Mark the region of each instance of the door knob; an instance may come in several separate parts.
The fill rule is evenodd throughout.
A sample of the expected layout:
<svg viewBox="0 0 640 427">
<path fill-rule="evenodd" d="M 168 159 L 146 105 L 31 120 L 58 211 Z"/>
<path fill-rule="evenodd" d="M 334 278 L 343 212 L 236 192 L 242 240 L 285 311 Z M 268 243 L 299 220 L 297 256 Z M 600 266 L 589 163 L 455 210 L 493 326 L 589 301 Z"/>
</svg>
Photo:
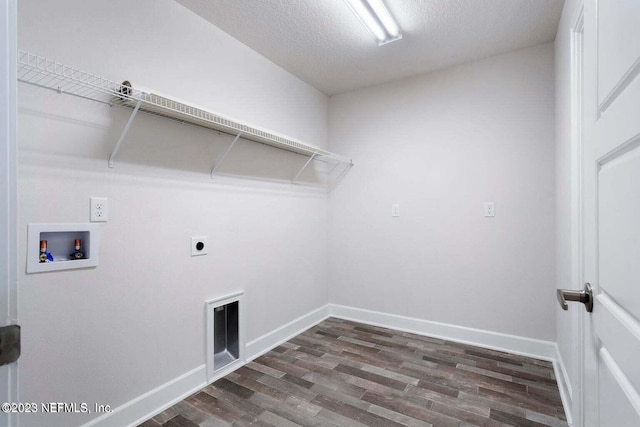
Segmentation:
<svg viewBox="0 0 640 427">
<path fill-rule="evenodd" d="M 592 287 L 589 283 L 585 283 L 583 291 L 578 291 L 562 289 L 557 289 L 557 299 L 563 310 L 568 310 L 568 306 L 567 301 L 571 301 L 580 302 L 584 304 L 587 312 L 593 312 L 593 298 Z"/>
</svg>

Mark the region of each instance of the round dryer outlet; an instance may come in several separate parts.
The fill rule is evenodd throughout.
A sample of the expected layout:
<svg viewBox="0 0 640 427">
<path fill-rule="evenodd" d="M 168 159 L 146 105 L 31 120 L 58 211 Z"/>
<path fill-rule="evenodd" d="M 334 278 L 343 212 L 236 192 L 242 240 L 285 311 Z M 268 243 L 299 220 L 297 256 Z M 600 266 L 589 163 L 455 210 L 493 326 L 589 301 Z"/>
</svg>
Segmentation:
<svg viewBox="0 0 640 427">
<path fill-rule="evenodd" d="M 198 237 L 191 237 L 191 256 L 195 256 L 206 255 L 208 250 L 207 240 L 207 236 L 202 236 Z"/>
</svg>

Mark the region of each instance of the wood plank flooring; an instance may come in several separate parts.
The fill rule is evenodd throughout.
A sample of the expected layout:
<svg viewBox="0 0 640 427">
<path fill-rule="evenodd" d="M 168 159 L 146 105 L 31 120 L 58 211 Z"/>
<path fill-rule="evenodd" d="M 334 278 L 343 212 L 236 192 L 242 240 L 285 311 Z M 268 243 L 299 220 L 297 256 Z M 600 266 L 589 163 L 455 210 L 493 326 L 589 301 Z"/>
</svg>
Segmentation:
<svg viewBox="0 0 640 427">
<path fill-rule="evenodd" d="M 567 426 L 564 413 L 551 363 L 524 357 L 334 318 L 330 318 L 201 390 L 142 424 L 138 427 L 289 426 L 529 426 Z"/>
</svg>

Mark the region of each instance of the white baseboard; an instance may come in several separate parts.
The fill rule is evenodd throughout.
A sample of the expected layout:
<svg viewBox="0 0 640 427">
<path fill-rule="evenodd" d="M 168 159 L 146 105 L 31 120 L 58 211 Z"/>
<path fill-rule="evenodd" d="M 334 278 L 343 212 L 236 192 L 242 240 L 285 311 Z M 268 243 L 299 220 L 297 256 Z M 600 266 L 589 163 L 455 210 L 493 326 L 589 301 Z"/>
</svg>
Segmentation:
<svg viewBox="0 0 640 427">
<path fill-rule="evenodd" d="M 229 369 L 234 370 L 330 317 L 334 317 L 418 334 L 546 360 L 553 361 L 563 402 L 569 413 L 571 406 L 571 390 L 566 371 L 556 344 L 551 342 L 465 327 L 333 304 L 328 304 L 296 319 L 248 343 L 245 350 L 246 360 Z M 81 427 L 111 427 L 134 426 L 173 405 L 203 387 L 207 384 L 206 366 L 204 364 L 150 391 L 104 415 L 93 420 Z"/>
<path fill-rule="evenodd" d="M 554 343 L 555 347 L 554 370 L 561 398 L 565 411 L 565 415 L 567 419 L 567 423 L 571 426 L 573 425 L 572 419 L 573 407 L 573 392 L 570 380 L 558 346 Z"/>
<path fill-rule="evenodd" d="M 309 328 L 319 323 L 329 317 L 329 305 L 325 305 L 284 325 L 281 327 L 246 344 L 246 361 L 248 362 L 267 352 L 297 335 Z"/>
<path fill-rule="evenodd" d="M 482 347 L 536 358 L 549 361 L 554 361 L 556 357 L 555 343 L 548 341 L 534 339 L 460 326 L 385 313 L 337 305 L 329 303 L 329 312 L 331 316 L 344 319 L 403 331 Z"/>
<path fill-rule="evenodd" d="M 152 390 L 116 408 L 111 412 L 103 415 L 83 425 L 82 427 L 112 427 L 135 426 L 156 414 L 175 404 L 206 385 L 206 365 L 204 364 Z"/>
</svg>

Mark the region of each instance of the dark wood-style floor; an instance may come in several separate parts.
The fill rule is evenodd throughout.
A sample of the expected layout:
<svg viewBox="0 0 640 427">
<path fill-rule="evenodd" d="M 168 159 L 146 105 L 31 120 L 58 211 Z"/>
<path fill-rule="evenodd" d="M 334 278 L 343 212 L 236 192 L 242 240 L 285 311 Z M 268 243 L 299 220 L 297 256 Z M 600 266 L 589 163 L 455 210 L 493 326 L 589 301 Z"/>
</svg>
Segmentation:
<svg viewBox="0 0 640 427">
<path fill-rule="evenodd" d="M 141 427 L 273 426 L 503 426 L 567 426 L 551 363 L 505 353 L 338 319 L 330 318 L 203 389 L 142 424 Z"/>
</svg>

